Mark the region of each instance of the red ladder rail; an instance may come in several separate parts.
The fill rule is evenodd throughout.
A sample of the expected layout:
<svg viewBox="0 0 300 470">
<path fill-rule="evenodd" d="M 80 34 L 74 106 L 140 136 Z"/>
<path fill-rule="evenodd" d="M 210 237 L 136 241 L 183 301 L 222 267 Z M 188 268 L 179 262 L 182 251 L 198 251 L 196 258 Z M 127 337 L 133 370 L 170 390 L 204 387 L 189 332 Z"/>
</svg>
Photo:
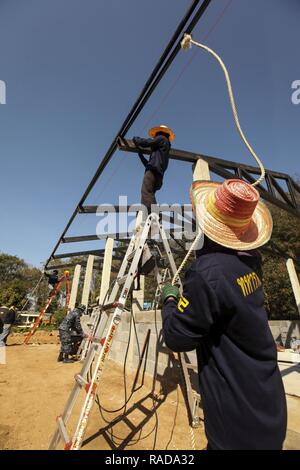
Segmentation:
<svg viewBox="0 0 300 470">
<path fill-rule="evenodd" d="M 70 297 L 69 292 L 70 291 L 69 286 L 69 273 L 67 270 L 62 277 L 59 280 L 52 292 L 46 304 L 40 312 L 39 315 L 32 326 L 30 330 L 26 336 L 24 342 L 24 344 L 28 344 L 29 341 L 42 321 L 48 309 L 54 298 L 60 289 L 62 284 L 65 279 L 66 281 L 66 289 L 67 293 L 66 302 L 66 308 L 68 308 L 69 298 Z"/>
</svg>

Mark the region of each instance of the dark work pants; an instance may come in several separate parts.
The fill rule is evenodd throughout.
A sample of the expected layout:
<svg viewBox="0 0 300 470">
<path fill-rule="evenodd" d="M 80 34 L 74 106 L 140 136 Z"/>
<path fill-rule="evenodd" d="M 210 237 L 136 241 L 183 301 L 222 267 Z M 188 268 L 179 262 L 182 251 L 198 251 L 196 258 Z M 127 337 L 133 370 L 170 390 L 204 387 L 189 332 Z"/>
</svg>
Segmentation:
<svg viewBox="0 0 300 470">
<path fill-rule="evenodd" d="M 59 333 L 61 345 L 61 349 L 60 351 L 65 354 L 71 354 L 72 352 L 73 346 L 72 341 L 71 332 L 66 330 L 59 330 Z"/>
<path fill-rule="evenodd" d="M 10 324 L 4 323 L 0 329 L 0 347 L 2 347 L 6 345 L 7 339 L 10 333 L 12 326 L 12 324 Z"/>
<path fill-rule="evenodd" d="M 150 170 L 147 170 L 144 175 L 141 191 L 141 203 L 146 206 L 149 215 L 151 212 L 151 205 L 155 205 L 157 204 L 155 196 L 155 192 L 161 188 L 163 183 L 163 176 Z"/>
</svg>

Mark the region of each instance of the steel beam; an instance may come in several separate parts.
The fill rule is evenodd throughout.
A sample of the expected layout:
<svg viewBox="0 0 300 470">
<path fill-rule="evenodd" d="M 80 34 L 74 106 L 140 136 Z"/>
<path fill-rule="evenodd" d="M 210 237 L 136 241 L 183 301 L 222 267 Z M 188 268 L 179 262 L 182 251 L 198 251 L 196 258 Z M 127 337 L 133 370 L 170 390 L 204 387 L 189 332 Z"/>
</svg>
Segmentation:
<svg viewBox="0 0 300 470">
<path fill-rule="evenodd" d="M 91 250 L 75 252 L 65 253 L 61 254 L 57 254 L 53 256 L 53 259 L 62 259 L 67 258 L 93 255 L 98 257 L 103 258 L 104 254 L 104 249 L 98 249 L 96 250 Z M 115 255 L 114 259 L 122 259 L 122 257 L 116 257 Z M 118 248 L 114 248 L 114 252 L 119 250 L 118 249 Z"/>
<path fill-rule="evenodd" d="M 123 232 L 125 233 L 108 234 L 98 235 L 86 235 L 80 236 L 64 237 L 61 242 L 62 243 L 75 243 L 79 242 L 92 241 L 105 240 L 109 237 L 113 237 L 116 241 L 121 240 L 128 238 L 129 238 L 133 235 Z"/>
<path fill-rule="evenodd" d="M 299 218 L 300 218 L 300 186 L 287 174 L 270 170 L 266 170 L 266 182 L 267 188 L 265 189 L 262 185 L 258 185 L 257 189 L 263 199 L 286 211 Z M 170 158 L 176 160 L 195 164 L 200 159 L 206 161 L 211 172 L 225 179 L 240 178 L 245 179 L 252 184 L 255 180 L 253 175 L 258 176 L 261 174 L 259 168 L 244 164 L 208 156 L 171 148 L 170 153 Z M 119 141 L 119 150 L 137 154 L 139 150 L 132 141 L 123 139 L 122 141 Z M 285 182 L 287 185 L 287 193 L 282 189 L 279 182 Z M 151 149 L 143 149 L 143 153 L 147 154 L 151 153 Z"/>
<path fill-rule="evenodd" d="M 133 234 L 131 233 L 118 233 L 113 234 L 109 234 L 101 235 L 99 239 L 97 235 L 85 235 L 79 236 L 65 237 L 62 241 L 63 244 L 76 243 L 90 241 L 96 241 L 114 237 L 115 241 L 129 242 Z M 173 228 L 171 229 L 165 229 L 165 233 L 168 234 L 172 233 L 173 234 L 179 233 L 183 232 L 181 228 Z M 170 222 L 176 223 L 174 217 L 163 216 L 163 220 Z M 194 220 L 191 218 L 185 217 L 190 223 L 194 224 Z M 124 247 L 116 247 L 116 249 L 120 249 Z"/>
<path fill-rule="evenodd" d="M 239 163 L 219 158 L 205 155 L 205 154 L 198 153 L 176 149 L 171 147 L 169 155 L 171 159 L 179 161 L 187 162 L 192 163 L 197 163 L 198 159 L 205 160 L 209 165 L 216 164 L 229 170 L 233 170 L 234 171 L 238 168 L 243 169 L 253 174 L 260 175 L 260 171 L 258 167 L 253 166 L 241 163 Z M 138 149 L 134 144 L 132 140 L 128 140 L 122 139 L 119 143 L 119 150 L 131 153 L 139 154 L 138 153 L 141 149 Z M 276 178 L 286 179 L 290 177 L 287 174 L 270 170 L 266 170 Z M 142 151 L 145 154 L 150 155 L 151 149 L 143 148 Z M 295 187 L 297 187 L 297 185 L 294 181 Z M 300 193 L 300 188 L 298 185 L 298 189 Z M 231 176 L 235 176 L 232 173 Z"/>
</svg>

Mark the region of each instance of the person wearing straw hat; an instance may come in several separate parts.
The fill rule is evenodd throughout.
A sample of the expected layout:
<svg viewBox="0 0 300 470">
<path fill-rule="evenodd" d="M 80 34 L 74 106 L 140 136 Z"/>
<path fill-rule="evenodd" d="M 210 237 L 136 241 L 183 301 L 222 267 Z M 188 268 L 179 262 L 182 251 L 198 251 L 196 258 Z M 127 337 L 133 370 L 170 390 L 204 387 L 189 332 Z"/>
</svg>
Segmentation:
<svg viewBox="0 0 300 470">
<path fill-rule="evenodd" d="M 147 208 L 148 214 L 152 212 L 152 206 L 157 204 L 155 194 L 162 187 L 164 174 L 168 167 L 169 159 L 169 153 L 171 145 L 170 142 L 174 140 L 175 136 L 174 132 L 168 127 L 164 125 L 151 128 L 149 132 L 150 139 L 146 139 L 138 137 L 133 137 L 133 141 L 136 146 L 141 149 L 144 148 L 150 148 L 151 150 L 149 161 L 144 157 L 143 153 L 139 150 L 139 156 L 145 168 L 145 172 L 141 190 L 141 203 Z"/>
<path fill-rule="evenodd" d="M 258 249 L 269 241 L 273 227 L 271 214 L 268 209 L 260 200 L 258 191 L 251 185 L 241 180 L 228 180 L 223 183 L 203 182 L 194 182 L 191 189 L 192 206 L 199 225 L 204 234 L 204 247 L 197 252 L 197 258 L 186 272 L 182 297 L 176 286 L 166 285 L 162 291 L 163 305 L 162 313 L 164 338 L 168 347 L 175 352 L 196 351 L 198 364 L 199 384 L 205 420 L 205 429 L 208 441 L 208 450 L 282 450 L 287 428 L 287 412 L 284 388 L 277 362 L 276 345 L 269 328 L 267 314 L 264 307 L 264 299 L 261 275 L 261 260 Z"/>
</svg>

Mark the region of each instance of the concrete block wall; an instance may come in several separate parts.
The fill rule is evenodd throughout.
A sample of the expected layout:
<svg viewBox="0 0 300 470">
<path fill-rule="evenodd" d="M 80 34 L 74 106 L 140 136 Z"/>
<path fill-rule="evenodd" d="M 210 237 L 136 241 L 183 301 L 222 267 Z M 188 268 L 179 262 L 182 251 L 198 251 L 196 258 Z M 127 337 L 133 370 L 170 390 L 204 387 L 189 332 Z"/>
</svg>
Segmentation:
<svg viewBox="0 0 300 470">
<path fill-rule="evenodd" d="M 285 348 L 290 348 L 290 343 L 292 338 L 300 339 L 300 321 L 287 321 L 283 320 L 281 321 L 270 321 L 269 324 L 272 334 L 276 342 L 281 342 Z"/>
<path fill-rule="evenodd" d="M 156 367 L 158 375 L 164 375 L 169 372 L 171 375 L 178 369 L 179 365 L 177 355 L 167 348 L 163 341 L 161 330 L 162 326 L 161 314 L 158 310 L 155 317 L 155 311 L 141 311 L 135 313 L 135 319 L 137 335 L 139 342 L 138 346 L 133 324 L 131 330 L 131 345 L 129 348 L 127 359 L 127 367 L 136 370 L 138 367 L 145 342 L 149 333 L 149 339 L 147 349 L 143 360 L 141 369 L 152 375 L 154 374 Z M 121 323 L 120 323 L 114 340 L 112 346 L 110 354 L 110 358 L 118 363 L 123 364 L 128 343 L 130 327 L 130 313 L 124 312 Z M 191 359 L 195 364 L 195 353 L 192 352 Z"/>
<path fill-rule="evenodd" d="M 156 363 L 157 365 L 157 374 L 162 375 L 178 367 L 177 353 L 175 354 L 167 348 L 163 341 L 161 330 L 162 328 L 161 312 L 157 311 L 155 316 L 155 311 L 141 311 L 135 313 L 135 319 L 139 348 L 138 347 L 133 324 L 131 330 L 131 343 L 128 351 L 127 362 L 127 368 L 137 370 L 139 363 L 139 349 L 141 354 L 149 329 L 150 333 L 146 362 L 144 358 L 142 365 L 142 371 L 145 363 L 145 371 L 152 375 L 155 371 Z M 111 349 L 110 358 L 116 362 L 123 364 L 128 343 L 130 327 L 130 313 L 124 312 L 121 323 L 120 323 Z M 271 331 L 275 341 L 281 341 L 286 348 L 290 348 L 290 342 L 293 337 L 300 339 L 300 321 L 269 321 Z M 195 351 L 187 354 L 188 360 L 193 364 L 197 364 Z"/>
</svg>

